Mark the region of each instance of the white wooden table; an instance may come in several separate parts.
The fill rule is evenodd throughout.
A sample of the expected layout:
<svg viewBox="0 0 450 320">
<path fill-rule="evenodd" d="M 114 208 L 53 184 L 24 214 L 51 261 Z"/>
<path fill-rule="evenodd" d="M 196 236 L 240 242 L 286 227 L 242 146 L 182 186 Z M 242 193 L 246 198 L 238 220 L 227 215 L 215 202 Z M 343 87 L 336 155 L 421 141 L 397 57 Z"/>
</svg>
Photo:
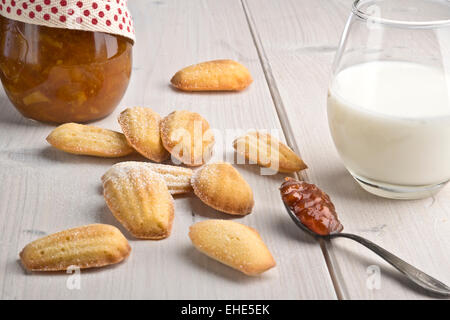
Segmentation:
<svg viewBox="0 0 450 320">
<path fill-rule="evenodd" d="M 118 130 L 117 115 L 125 106 L 141 105 L 150 107 L 164 115 L 175 109 L 189 109 L 204 115 L 213 127 L 223 133 L 217 143 L 215 159 L 224 159 L 234 152 L 225 131 L 255 129 L 279 130 L 280 134 L 310 165 L 304 178 L 319 185 L 332 197 L 346 230 L 367 237 L 444 282 L 450 283 L 450 186 L 433 198 L 417 201 L 393 201 L 375 197 L 362 190 L 345 170 L 332 144 L 326 121 L 326 94 L 332 59 L 351 5 L 351 0 L 159 0 L 132 0 L 129 4 L 134 17 L 137 31 L 132 79 L 125 97 L 116 112 L 95 125 Z M 277 267 L 259 277 L 249 278 L 202 255 L 194 250 L 187 235 L 189 225 L 210 218 L 228 218 L 222 214 L 208 208 L 193 196 L 176 198 L 176 215 L 172 236 L 164 241 L 137 241 L 124 231 L 132 247 L 132 254 L 126 262 L 107 268 L 81 272 L 81 290 L 69 290 L 66 285 L 69 274 L 28 274 L 20 265 L 18 254 L 24 245 L 41 236 L 71 227 L 93 223 L 107 223 L 120 227 L 105 205 L 101 192 L 100 177 L 113 163 L 130 158 L 109 160 L 65 154 L 48 146 L 44 139 L 53 127 L 24 119 L 11 105 L 2 90 L 0 103 L 0 299 L 92 298 L 147 299 L 416 299 L 429 298 L 413 287 L 389 265 L 360 245 L 344 239 L 321 245 L 299 231 L 284 211 L 278 192 L 282 176 L 260 176 L 256 166 L 236 166 L 253 188 L 256 204 L 253 213 L 237 220 L 258 230 L 276 259 Z M 180 68 L 197 62 L 220 58 L 230 58 L 241 62 L 250 69 L 255 81 L 248 90 L 238 93 L 188 94 L 173 90 L 168 84 L 171 76 Z M 371 278 L 372 265 L 380 268 L 380 287 L 370 289 Z"/>
</svg>

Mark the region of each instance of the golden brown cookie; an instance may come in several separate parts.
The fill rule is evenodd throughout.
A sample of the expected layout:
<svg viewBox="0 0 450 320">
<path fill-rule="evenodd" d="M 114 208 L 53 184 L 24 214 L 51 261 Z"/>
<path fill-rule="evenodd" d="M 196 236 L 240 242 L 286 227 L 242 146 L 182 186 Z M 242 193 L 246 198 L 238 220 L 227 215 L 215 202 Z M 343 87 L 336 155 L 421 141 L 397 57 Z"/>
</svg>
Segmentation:
<svg viewBox="0 0 450 320">
<path fill-rule="evenodd" d="M 86 268 L 99 267 L 117 263 L 125 259 L 129 254 L 131 250 L 127 240 L 119 230 L 114 226 L 102 224 L 92 224 L 63 231 L 38 239 L 25 246 L 20 255 L 22 263 L 27 270 L 34 271 L 56 271 L 65 270 L 71 266 L 82 268 Z"/>
<path fill-rule="evenodd" d="M 160 123 L 161 119 L 160 115 L 149 108 L 137 107 L 133 107 L 122 111 L 118 119 L 118 121 L 129 144 L 135 148 L 140 154 L 149 159 L 156 162 L 161 162 L 165 160 L 169 157 L 169 153 L 164 149 L 160 136 Z"/>
<path fill-rule="evenodd" d="M 197 113 L 182 110 L 184 111 L 174 111 L 164 118 L 161 122 L 161 136 L 163 145 L 171 154 L 175 159 L 189 166 L 198 166 L 204 164 L 211 158 L 215 141 L 213 133 L 207 121 Z"/>
<path fill-rule="evenodd" d="M 197 170 L 192 177 L 191 182 L 194 192 L 205 204 L 219 211 L 235 215 L 245 215 L 250 213 L 254 205 L 253 193 L 249 185 L 235 168 L 228 163 L 221 162 L 217 163 L 208 164 Z"/>
<path fill-rule="evenodd" d="M 147 239 L 161 239 L 166 238 L 170 235 L 174 214 L 174 206 L 173 199 L 162 176 L 149 168 L 141 165 L 131 165 L 129 166 L 119 167 L 109 174 L 103 183 L 105 200 L 109 208 L 118 221 L 136 238 Z"/>
<path fill-rule="evenodd" d="M 204 62 L 184 68 L 176 73 L 171 80 L 172 85 L 177 88 L 184 91 L 237 91 L 242 90 L 249 86 L 253 80 L 247 68 L 241 64 L 232 60 L 214 60 L 212 61 Z"/>
<path fill-rule="evenodd" d="M 167 186 L 170 193 L 173 195 L 183 194 L 192 191 L 190 180 L 193 173 L 192 169 L 176 166 L 168 165 L 145 162 L 129 161 L 124 161 L 126 162 L 121 162 L 114 165 L 102 176 L 102 180 L 103 184 L 110 176 L 115 176 L 115 171 L 120 168 L 132 166 L 144 166 L 160 174 L 166 183 Z"/>
<path fill-rule="evenodd" d="M 133 148 L 128 143 L 124 135 L 118 132 L 92 126 L 73 123 L 66 123 L 54 129 L 47 138 L 47 141 L 54 147 L 60 150 L 73 154 L 88 155 L 102 157 L 120 157 L 128 155 L 134 152 Z"/>
<path fill-rule="evenodd" d="M 233 143 L 233 147 L 236 149 L 237 153 L 243 155 L 246 159 L 263 167 L 269 167 L 275 171 L 282 172 L 295 172 L 306 169 L 307 166 L 300 157 L 297 156 L 290 148 L 280 141 L 267 133 L 254 131 L 237 138 Z"/>
<path fill-rule="evenodd" d="M 275 266 L 275 262 L 270 252 L 264 243 L 257 231 L 252 228 L 236 222 L 228 220 L 207 220 L 195 224 L 190 227 L 189 237 L 194 245 L 199 251 L 216 260 L 248 275 L 257 275 L 262 273 Z"/>
</svg>

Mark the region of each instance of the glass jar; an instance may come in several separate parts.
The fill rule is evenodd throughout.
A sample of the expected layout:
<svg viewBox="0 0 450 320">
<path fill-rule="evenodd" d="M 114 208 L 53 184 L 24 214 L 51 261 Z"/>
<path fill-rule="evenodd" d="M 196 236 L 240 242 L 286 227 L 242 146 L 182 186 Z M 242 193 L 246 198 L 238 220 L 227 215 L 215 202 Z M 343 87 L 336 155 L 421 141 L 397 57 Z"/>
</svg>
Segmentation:
<svg viewBox="0 0 450 320">
<path fill-rule="evenodd" d="M 132 67 L 132 41 L 124 37 L 105 33 L 55 28 L 24 23 L 0 16 L 0 77 L 6 93 L 13 105 L 26 117 L 40 121 L 57 123 L 74 122 L 86 122 L 103 118 L 112 112 L 124 95 L 130 79 Z"/>
</svg>

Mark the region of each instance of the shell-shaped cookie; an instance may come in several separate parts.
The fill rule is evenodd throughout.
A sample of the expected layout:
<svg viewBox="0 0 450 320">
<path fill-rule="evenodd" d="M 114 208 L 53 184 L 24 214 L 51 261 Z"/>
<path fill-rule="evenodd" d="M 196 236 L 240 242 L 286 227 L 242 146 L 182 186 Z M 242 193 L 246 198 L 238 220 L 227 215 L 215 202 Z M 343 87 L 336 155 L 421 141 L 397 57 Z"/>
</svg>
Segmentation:
<svg viewBox="0 0 450 320">
<path fill-rule="evenodd" d="M 160 123 L 161 119 L 160 115 L 149 108 L 139 107 L 132 107 L 122 111 L 118 119 L 118 121 L 129 144 L 135 148 L 140 154 L 149 159 L 156 162 L 161 162 L 165 160 L 170 156 L 163 146 L 160 135 Z"/>
<path fill-rule="evenodd" d="M 186 67 L 176 73 L 171 80 L 172 85 L 177 88 L 184 91 L 237 91 L 242 90 L 249 86 L 253 80 L 247 68 L 238 62 L 231 60 L 213 60 Z"/>
<path fill-rule="evenodd" d="M 161 137 L 163 145 L 175 159 L 189 166 L 198 166 L 204 164 L 211 158 L 215 141 L 213 133 L 207 121 L 202 116 L 197 113 L 184 110 L 172 112 L 161 121 Z"/>
<path fill-rule="evenodd" d="M 134 150 L 128 143 L 124 135 L 118 132 L 93 126 L 74 123 L 67 123 L 57 127 L 51 132 L 47 138 L 47 141 L 54 147 L 60 150 L 73 154 L 88 155 L 102 157 L 120 157 L 128 155 L 134 152 Z"/>
<path fill-rule="evenodd" d="M 157 240 L 170 236 L 174 214 L 174 206 L 173 199 L 161 175 L 143 166 L 137 165 L 116 168 L 103 183 L 105 200 L 109 208 L 118 221 L 136 238 Z"/>
<path fill-rule="evenodd" d="M 275 262 L 270 252 L 256 230 L 242 224 L 228 220 L 207 220 L 195 224 L 190 227 L 189 237 L 196 248 L 203 253 L 214 259 L 223 263 L 248 275 L 257 275 L 275 266 Z"/>
<path fill-rule="evenodd" d="M 191 169 L 182 167 L 162 164 L 158 164 L 146 162 L 128 161 L 120 162 L 112 166 L 102 177 L 103 184 L 110 176 L 115 176 L 115 171 L 119 169 L 124 167 L 137 166 L 143 166 L 148 168 L 160 174 L 164 180 L 168 188 L 169 192 L 173 195 L 183 194 L 192 191 L 190 180 L 192 176 L 193 172 Z"/>
<path fill-rule="evenodd" d="M 269 134 L 262 132 L 253 131 L 239 137 L 233 142 L 233 146 L 239 154 L 243 155 L 248 160 L 261 166 L 270 168 L 279 172 L 295 172 L 306 169 L 307 166 L 300 157 L 297 156 L 290 148 L 280 141 Z"/>
<path fill-rule="evenodd" d="M 73 266 L 81 268 L 86 268 L 99 267 L 117 263 L 121 261 L 127 257 L 131 250 L 127 240 L 119 230 L 114 226 L 102 224 L 93 224 L 63 231 L 49 235 L 34 241 L 25 246 L 20 254 L 21 262 L 27 270 L 34 271 L 56 271 L 65 270 L 69 267 Z"/>
<path fill-rule="evenodd" d="M 228 163 L 222 162 L 205 165 L 194 173 L 191 179 L 191 183 L 195 194 L 207 205 L 219 211 L 235 215 L 245 215 L 251 213 L 254 203 L 252 189 L 236 169 Z"/>
</svg>

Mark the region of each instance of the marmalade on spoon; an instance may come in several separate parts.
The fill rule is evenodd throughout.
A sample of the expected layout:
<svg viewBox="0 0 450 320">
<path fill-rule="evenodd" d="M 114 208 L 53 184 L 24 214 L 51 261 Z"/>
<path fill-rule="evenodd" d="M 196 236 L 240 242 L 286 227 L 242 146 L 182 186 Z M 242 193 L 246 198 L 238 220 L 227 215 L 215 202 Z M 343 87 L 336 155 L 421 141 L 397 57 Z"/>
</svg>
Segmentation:
<svg viewBox="0 0 450 320">
<path fill-rule="evenodd" d="M 317 234 L 325 236 L 334 233 L 343 231 L 343 226 L 338 219 L 335 208 L 328 195 L 321 190 L 316 185 L 301 181 L 288 177 L 287 177 L 279 189 L 284 202 L 294 213 L 306 227 Z"/>
</svg>

